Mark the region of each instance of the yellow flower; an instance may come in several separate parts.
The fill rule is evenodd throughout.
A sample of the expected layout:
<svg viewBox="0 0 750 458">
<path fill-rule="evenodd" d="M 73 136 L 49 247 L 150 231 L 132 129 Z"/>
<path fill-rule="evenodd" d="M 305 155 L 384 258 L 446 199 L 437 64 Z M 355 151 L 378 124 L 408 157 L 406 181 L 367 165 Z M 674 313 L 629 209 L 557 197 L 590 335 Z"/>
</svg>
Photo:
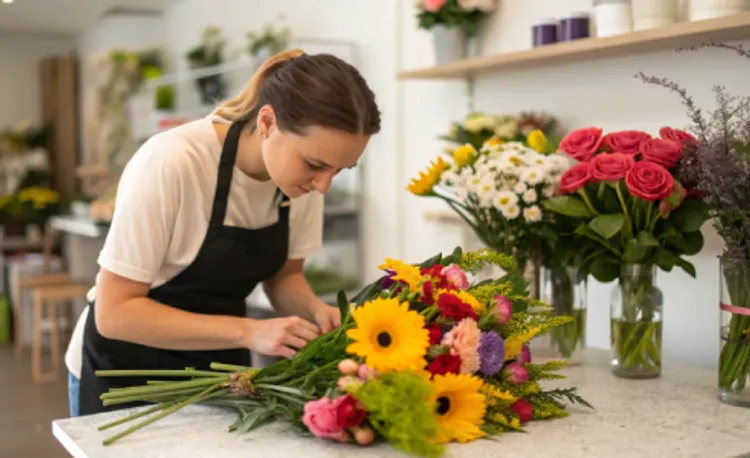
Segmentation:
<svg viewBox="0 0 750 458">
<path fill-rule="evenodd" d="M 496 406 L 505 404 L 509 405 L 517 400 L 513 394 L 508 391 L 502 391 L 496 387 L 488 383 L 485 383 L 480 391 L 485 397 L 487 405 Z"/>
<path fill-rule="evenodd" d="M 454 440 L 463 443 L 475 440 L 486 435 L 480 428 L 484 421 L 484 416 L 486 411 L 485 398 L 481 392 L 483 381 L 478 377 L 467 374 L 450 374 L 436 375 L 433 380 L 435 405 L 438 418 L 438 432 L 435 440 L 439 443 L 446 443 Z"/>
<path fill-rule="evenodd" d="M 419 288 L 419 284 L 422 278 L 419 267 L 408 264 L 401 261 L 388 258 L 386 258 L 385 262 L 377 267 L 382 270 L 390 270 L 394 272 L 393 280 L 398 281 L 402 281 L 408 284 L 411 291 L 417 291 Z"/>
<path fill-rule="evenodd" d="M 425 171 L 421 172 L 418 177 L 412 179 L 407 188 L 408 191 L 416 195 L 427 195 L 439 181 L 442 174 L 447 168 L 448 164 L 439 156 Z"/>
<path fill-rule="evenodd" d="M 499 138 L 495 136 L 494 136 L 492 137 L 486 141 L 486 145 L 490 147 L 495 147 L 500 146 L 505 142 Z"/>
<path fill-rule="evenodd" d="M 453 153 L 453 159 L 456 165 L 460 168 L 472 163 L 477 157 L 477 152 L 472 145 L 467 143 L 463 145 L 456 149 Z"/>
<path fill-rule="evenodd" d="M 429 334 L 425 327 L 424 318 L 415 311 L 410 311 L 408 302 L 399 303 L 398 299 L 394 298 L 385 299 L 377 298 L 350 312 L 357 326 L 347 331 L 347 336 L 354 341 L 347 348 L 347 352 L 365 358 L 367 366 L 380 372 L 406 370 L 421 371 L 426 365 L 425 357 L 429 344 Z"/>
<path fill-rule="evenodd" d="M 527 137 L 527 142 L 529 146 L 537 152 L 541 153 L 545 151 L 547 146 L 547 139 L 544 133 L 541 130 L 537 129 L 529 133 Z"/>
<path fill-rule="evenodd" d="M 523 344 L 527 342 L 537 335 L 541 331 L 541 327 L 537 326 L 517 335 L 510 336 L 505 342 L 506 353 L 505 358 L 506 361 L 513 359 L 519 354 L 522 348 Z"/>
</svg>

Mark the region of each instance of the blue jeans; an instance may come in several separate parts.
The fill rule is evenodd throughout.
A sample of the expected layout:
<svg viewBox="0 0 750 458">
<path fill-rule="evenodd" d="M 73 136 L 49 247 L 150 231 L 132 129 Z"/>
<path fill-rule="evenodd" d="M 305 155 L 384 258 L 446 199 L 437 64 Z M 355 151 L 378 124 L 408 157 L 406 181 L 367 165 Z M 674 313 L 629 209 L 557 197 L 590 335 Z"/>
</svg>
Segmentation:
<svg viewBox="0 0 750 458">
<path fill-rule="evenodd" d="M 79 416 L 79 402 L 80 384 L 80 380 L 76 376 L 69 372 L 68 379 L 68 389 L 70 412 L 70 417 L 75 417 Z"/>
</svg>

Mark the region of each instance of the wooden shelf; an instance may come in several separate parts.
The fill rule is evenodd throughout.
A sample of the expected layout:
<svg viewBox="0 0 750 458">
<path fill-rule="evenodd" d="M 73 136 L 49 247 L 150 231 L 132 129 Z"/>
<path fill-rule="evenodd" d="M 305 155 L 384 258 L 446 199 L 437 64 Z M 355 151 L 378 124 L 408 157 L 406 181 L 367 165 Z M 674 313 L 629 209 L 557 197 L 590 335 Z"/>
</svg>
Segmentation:
<svg viewBox="0 0 750 458">
<path fill-rule="evenodd" d="M 684 22 L 656 29 L 635 32 L 609 37 L 595 37 L 553 44 L 527 50 L 477 57 L 426 68 L 400 72 L 397 77 L 402 80 L 415 79 L 457 79 L 470 77 L 480 74 L 561 62 L 579 61 L 668 49 L 683 45 L 696 45 L 706 40 L 729 41 L 750 38 L 750 13 L 741 13 L 720 18 L 691 22 Z"/>
</svg>

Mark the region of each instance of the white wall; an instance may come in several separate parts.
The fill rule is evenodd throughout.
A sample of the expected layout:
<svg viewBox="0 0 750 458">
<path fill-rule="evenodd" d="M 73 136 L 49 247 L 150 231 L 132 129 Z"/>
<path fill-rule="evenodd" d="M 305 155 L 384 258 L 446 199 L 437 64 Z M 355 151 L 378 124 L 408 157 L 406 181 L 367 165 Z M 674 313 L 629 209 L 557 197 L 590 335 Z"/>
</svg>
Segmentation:
<svg viewBox="0 0 750 458">
<path fill-rule="evenodd" d="M 479 78 L 476 83 L 476 109 L 496 113 L 516 113 L 522 110 L 544 110 L 556 115 L 568 130 L 596 124 L 606 130 L 623 129 L 641 129 L 656 133 L 660 126 L 687 127 L 688 119 L 678 97 L 665 89 L 646 85 L 632 76 L 639 71 L 658 76 L 669 77 L 686 87 L 700 105 L 710 109 L 714 106 L 711 91 L 712 84 L 724 84 L 734 93 L 747 94 L 746 76 L 750 70 L 750 63 L 728 51 L 708 50 L 689 54 L 667 51 L 587 62 L 563 64 L 532 69 L 511 71 Z M 665 298 L 663 349 L 665 364 L 676 361 L 716 367 L 718 351 L 718 265 L 716 257 L 724 245 L 708 224 L 704 230 L 706 245 L 702 253 L 690 260 L 696 264 L 698 279 L 694 280 L 681 271 L 657 274 Z M 445 130 L 449 120 L 462 118 L 465 112 L 459 102 L 461 83 L 410 81 L 404 83 L 406 95 L 405 136 L 406 176 L 414 174 L 440 151 L 434 137 Z M 530 22 L 541 17 L 559 17 L 569 11 L 589 11 L 591 2 L 587 0 L 529 0 L 525 2 L 501 1 L 500 9 L 488 24 L 482 39 L 485 53 L 530 49 Z M 422 198 L 402 197 L 406 210 L 405 228 L 407 255 L 419 257 L 443 247 L 444 241 L 424 235 L 424 228 L 431 226 L 436 233 L 436 224 L 423 222 L 422 212 L 427 205 Z M 591 346 L 609 348 L 609 300 L 612 284 L 602 285 L 592 281 L 589 288 L 588 342 Z M 424 32 L 413 27 L 413 9 L 410 2 L 403 2 L 404 32 L 403 44 L 407 69 L 431 65 L 433 53 L 430 40 Z"/>
<path fill-rule="evenodd" d="M 0 130 L 20 121 L 29 120 L 35 123 L 40 122 L 41 111 L 39 66 L 41 60 L 51 55 L 66 54 L 72 52 L 75 46 L 74 37 L 59 35 L 32 33 L 0 33 L 0 91 Z"/>
</svg>

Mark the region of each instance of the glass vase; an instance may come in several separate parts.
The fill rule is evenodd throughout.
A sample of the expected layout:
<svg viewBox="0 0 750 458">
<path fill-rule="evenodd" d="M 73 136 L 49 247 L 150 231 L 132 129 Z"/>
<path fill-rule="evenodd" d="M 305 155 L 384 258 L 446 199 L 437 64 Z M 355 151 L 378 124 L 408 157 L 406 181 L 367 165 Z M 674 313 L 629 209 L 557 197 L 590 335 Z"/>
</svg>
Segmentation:
<svg viewBox="0 0 750 458">
<path fill-rule="evenodd" d="M 730 261 L 720 260 L 720 340 L 719 373 L 718 381 L 719 385 L 719 399 L 728 404 L 750 407 L 750 261 Z"/>
<path fill-rule="evenodd" d="M 622 266 L 618 283 L 612 291 L 610 314 L 611 327 L 610 331 L 611 349 L 611 372 L 618 377 L 640 379 L 660 377 L 661 371 L 663 294 L 656 284 L 656 267 L 652 265 L 627 264 Z"/>
<path fill-rule="evenodd" d="M 541 300 L 551 306 L 553 315 L 569 317 L 573 320 L 568 323 L 550 329 L 544 339 L 552 358 L 565 360 L 570 366 L 583 363 L 583 351 L 585 347 L 587 308 L 587 282 L 585 278 L 579 281 L 575 267 L 561 267 L 546 268 L 542 270 L 541 290 L 542 294 Z"/>
</svg>

